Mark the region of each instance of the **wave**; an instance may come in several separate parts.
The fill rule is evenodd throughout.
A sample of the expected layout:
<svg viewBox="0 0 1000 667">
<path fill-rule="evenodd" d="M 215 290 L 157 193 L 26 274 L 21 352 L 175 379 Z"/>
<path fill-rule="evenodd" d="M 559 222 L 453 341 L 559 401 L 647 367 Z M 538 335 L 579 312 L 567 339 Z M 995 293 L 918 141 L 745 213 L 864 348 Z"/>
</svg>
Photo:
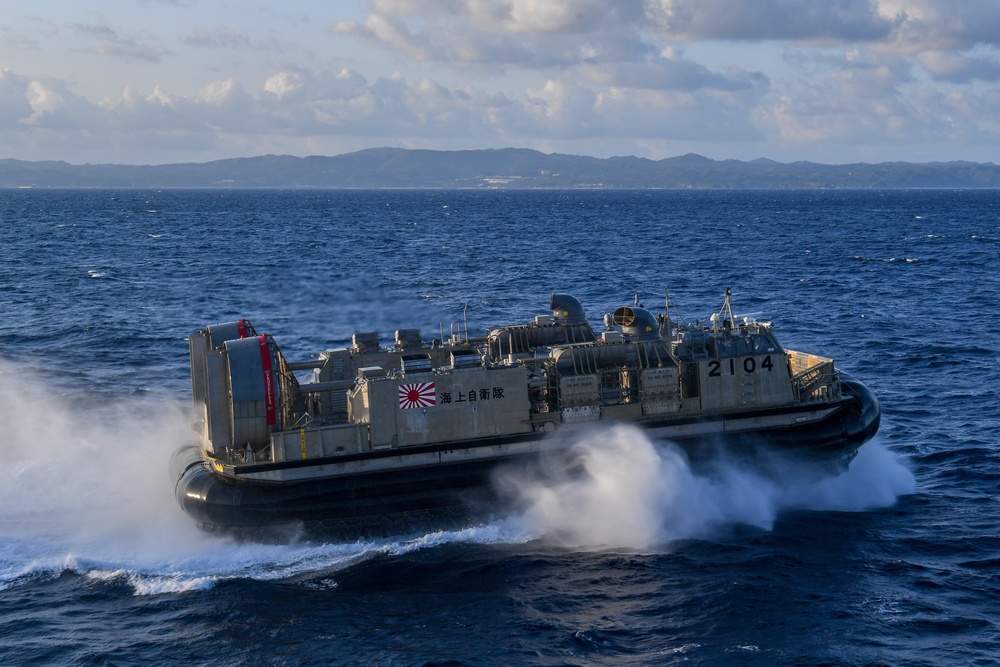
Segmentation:
<svg viewBox="0 0 1000 667">
<path fill-rule="evenodd" d="M 201 531 L 177 507 L 167 469 L 168 458 L 178 444 L 189 438 L 189 415 L 181 404 L 148 397 L 90 398 L 54 395 L 36 376 L 7 362 L 0 362 L 0 399 L 12 415 L 0 447 L 0 589 L 69 572 L 99 581 L 126 584 L 139 596 L 207 589 L 231 579 L 325 581 L 330 574 L 368 559 L 455 544 L 516 544 L 539 540 L 580 547 L 598 546 L 639 549 L 661 548 L 679 539 L 706 537 L 728 524 L 743 523 L 769 530 L 782 509 L 857 510 L 891 505 L 900 494 L 912 492 L 913 476 L 886 448 L 872 442 L 865 446 L 846 474 L 805 482 L 800 470 L 786 469 L 778 477 L 739 467 L 737 463 L 716 458 L 707 469 L 694 470 L 679 449 L 652 441 L 632 426 L 603 428 L 580 435 L 572 450 L 577 464 L 572 470 L 552 466 L 532 471 L 509 470 L 497 481 L 508 497 L 517 499 L 509 517 L 461 529 L 347 543 L 312 543 L 291 534 L 285 544 L 242 542 Z"/>
<path fill-rule="evenodd" d="M 138 596 L 206 589 L 228 579 L 279 580 L 335 571 L 380 554 L 398 554 L 448 543 L 508 543 L 523 539 L 496 524 L 402 538 L 319 545 L 290 538 L 287 544 L 240 542 L 201 531 L 177 506 L 166 466 L 172 451 L 189 436 L 190 416 L 181 404 L 148 397 L 124 397 L 96 400 L 83 396 L 57 396 L 35 373 L 6 361 L 0 361 L 0 401 L 9 411 L 8 425 L 0 444 L 0 584 L 0 590 L 40 578 L 52 578 L 68 572 L 99 581 L 128 584 Z"/>
</svg>

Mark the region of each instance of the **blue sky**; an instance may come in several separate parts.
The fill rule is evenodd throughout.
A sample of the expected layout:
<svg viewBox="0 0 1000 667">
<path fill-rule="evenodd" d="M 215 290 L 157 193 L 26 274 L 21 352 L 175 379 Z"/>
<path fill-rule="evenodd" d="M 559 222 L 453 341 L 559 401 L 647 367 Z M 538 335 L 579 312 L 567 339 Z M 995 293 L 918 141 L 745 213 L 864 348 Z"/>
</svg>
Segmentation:
<svg viewBox="0 0 1000 667">
<path fill-rule="evenodd" d="M 693 152 L 717 159 L 807 160 L 825 163 L 965 160 L 996 163 L 1000 153 L 1000 3 L 995 0 L 465 0 L 238 1 L 220 0 L 4 0 L 0 24 L 0 158 L 98 163 L 161 164 L 269 154 L 332 155 L 378 146 L 450 150 L 510 147 L 595 156 L 634 155 L 656 159 Z"/>
</svg>

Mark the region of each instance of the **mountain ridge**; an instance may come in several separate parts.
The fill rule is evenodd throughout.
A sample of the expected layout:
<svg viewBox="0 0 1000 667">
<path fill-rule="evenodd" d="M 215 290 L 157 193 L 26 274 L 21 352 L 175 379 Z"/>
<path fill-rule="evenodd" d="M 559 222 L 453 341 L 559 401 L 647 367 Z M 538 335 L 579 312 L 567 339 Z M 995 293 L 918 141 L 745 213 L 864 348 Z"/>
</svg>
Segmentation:
<svg viewBox="0 0 1000 667">
<path fill-rule="evenodd" d="M 0 159 L 0 188 L 308 188 L 331 189 L 358 188 L 412 188 L 571 189 L 575 188 L 666 189 L 967 188 L 1000 188 L 1000 165 L 962 161 L 917 163 L 893 162 L 829 165 L 807 161 L 782 163 L 762 157 L 748 162 L 733 159 L 716 160 L 693 153 L 656 160 L 634 156 L 594 157 L 552 153 L 523 148 L 482 149 L 449 151 L 379 147 L 333 156 L 314 155 L 302 157 L 275 154 L 214 160 L 202 163 L 177 163 L 160 165 L 86 164 L 77 165 L 58 160 L 38 161 Z"/>
</svg>

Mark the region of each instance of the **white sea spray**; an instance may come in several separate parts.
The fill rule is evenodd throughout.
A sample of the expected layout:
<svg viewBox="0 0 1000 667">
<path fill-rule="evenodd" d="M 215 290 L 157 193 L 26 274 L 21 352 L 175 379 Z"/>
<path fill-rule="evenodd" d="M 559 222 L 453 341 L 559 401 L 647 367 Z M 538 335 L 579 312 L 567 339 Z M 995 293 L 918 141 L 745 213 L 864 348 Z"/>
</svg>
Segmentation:
<svg viewBox="0 0 1000 667">
<path fill-rule="evenodd" d="M 856 511 L 892 505 L 899 496 L 914 491 L 914 477 L 901 461 L 876 442 L 866 444 L 847 470 L 837 474 L 817 474 L 812 465 L 774 457 L 755 465 L 720 454 L 694 467 L 680 449 L 670 443 L 655 443 L 634 426 L 621 425 L 576 432 L 567 451 L 536 466 L 504 469 L 497 477 L 498 486 L 520 511 L 528 529 L 565 545 L 646 549 L 659 548 L 677 540 L 709 537 L 725 526 L 743 524 L 769 531 L 782 510 L 795 509 Z"/>
</svg>

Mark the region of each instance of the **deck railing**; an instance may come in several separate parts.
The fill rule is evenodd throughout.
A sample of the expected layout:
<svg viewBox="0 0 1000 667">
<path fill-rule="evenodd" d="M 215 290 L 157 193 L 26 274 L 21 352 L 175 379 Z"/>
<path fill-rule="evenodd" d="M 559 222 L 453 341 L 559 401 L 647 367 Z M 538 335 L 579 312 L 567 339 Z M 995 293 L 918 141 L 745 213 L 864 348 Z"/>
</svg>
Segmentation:
<svg viewBox="0 0 1000 667">
<path fill-rule="evenodd" d="M 840 395 L 839 373 L 835 369 L 833 360 L 822 356 L 787 350 L 791 368 L 793 389 L 796 400 L 803 402 L 822 402 L 838 399 Z"/>
</svg>

